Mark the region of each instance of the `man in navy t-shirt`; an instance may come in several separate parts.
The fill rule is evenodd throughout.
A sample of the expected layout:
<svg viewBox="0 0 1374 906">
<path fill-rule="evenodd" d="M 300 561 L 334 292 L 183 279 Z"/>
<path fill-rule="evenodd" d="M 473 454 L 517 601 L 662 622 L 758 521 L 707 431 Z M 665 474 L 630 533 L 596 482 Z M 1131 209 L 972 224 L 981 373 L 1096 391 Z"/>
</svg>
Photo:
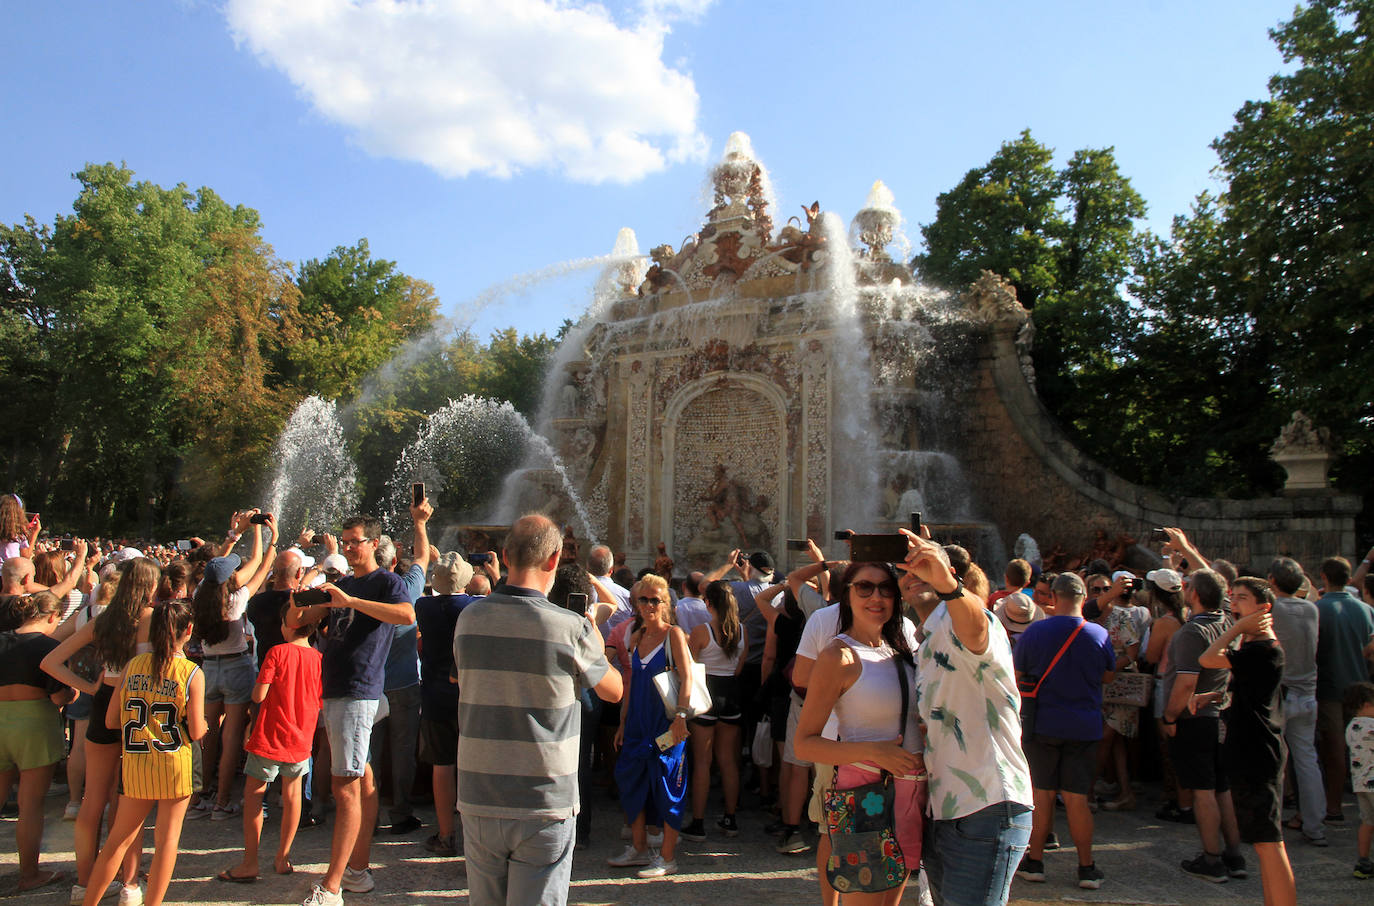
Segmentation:
<svg viewBox="0 0 1374 906">
<path fill-rule="evenodd" d="M 375 555 L 381 534 L 380 521 L 370 517 L 353 517 L 345 521 L 339 543 L 354 574 L 321 587 L 330 593 L 330 604 L 295 609 L 287 618 L 292 627 L 327 620 L 322 666 L 324 718 L 331 749 L 332 786 L 336 809 L 330 867 L 305 902 L 309 906 L 342 906 L 342 889 L 363 894 L 375 887 L 367 863 L 379 803 L 375 783 L 367 759 L 373 723 L 383 691 L 384 666 L 393 635 L 392 626 L 415 623 L 414 611 L 402 576 L 380 568 Z M 340 863 L 335 854 L 348 853 L 348 858 Z"/>
<path fill-rule="evenodd" d="M 1092 787 L 1098 745 L 1103 734 L 1102 687 L 1114 679 L 1115 656 L 1106 629 L 1083 619 L 1082 612 L 1087 590 L 1078 575 L 1066 573 L 1056 578 L 1052 586 L 1055 615 L 1031 624 L 1020 637 L 1013 654 L 1018 679 L 1040 680 L 1033 735 L 1022 741 L 1034 788 L 1035 805 L 1031 838 L 1016 875 L 1028 881 L 1044 881 L 1043 847 L 1052 829 L 1056 792 L 1063 796 L 1071 836 L 1077 849 L 1079 887 L 1097 890 L 1103 878 L 1092 856 L 1093 819 L 1088 799 Z M 1051 663 L 1072 633 L 1082 627 L 1051 669 Z"/>
</svg>

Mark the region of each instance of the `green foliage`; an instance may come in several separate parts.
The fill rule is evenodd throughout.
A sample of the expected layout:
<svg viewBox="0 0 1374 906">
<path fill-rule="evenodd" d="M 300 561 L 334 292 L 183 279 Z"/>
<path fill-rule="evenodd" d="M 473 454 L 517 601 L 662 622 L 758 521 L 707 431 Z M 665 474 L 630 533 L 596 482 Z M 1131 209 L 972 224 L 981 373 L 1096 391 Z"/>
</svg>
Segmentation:
<svg viewBox="0 0 1374 906">
<path fill-rule="evenodd" d="M 1231 265 L 1231 317 L 1251 324 L 1251 345 L 1262 346 L 1276 404 L 1267 425 L 1251 442 L 1268 444 L 1293 408 L 1302 408 L 1316 423 L 1330 428 L 1344 441 L 1344 457 L 1337 467 L 1337 483 L 1352 490 L 1365 490 L 1374 476 L 1374 270 L 1369 251 L 1374 245 L 1374 1 L 1369 0 L 1311 0 L 1271 34 L 1287 63 L 1297 63 L 1296 70 L 1270 79 L 1268 99 L 1246 103 L 1236 115 L 1236 124 L 1214 144 L 1229 185 L 1223 197 L 1223 240 Z"/>
<path fill-rule="evenodd" d="M 299 274 L 263 241 L 257 211 L 228 203 L 208 189 L 160 188 L 111 163 L 83 168 L 72 214 L 0 228 L 0 375 L 9 391 L 0 402 L 8 464 L 5 488 L 18 490 L 48 521 L 91 533 L 173 534 L 222 523 L 227 511 L 255 502 L 271 474 L 271 447 L 294 406 L 308 394 L 353 400 L 376 369 L 406 343 L 424 336 L 401 366 L 375 378 L 352 407 L 359 463 L 373 500 L 423 418 L 451 397 L 470 392 L 507 397 L 527 412 L 534 409 L 552 340 L 501 331 L 486 347 L 464 332 L 445 339 L 433 330 L 439 303 L 430 284 L 399 272 L 394 262 L 373 258 L 366 240 L 301 265 Z"/>
<path fill-rule="evenodd" d="M 1126 385 L 1121 361 L 1139 326 L 1139 314 L 1120 290 L 1142 241 L 1133 222 L 1145 214 L 1144 202 L 1118 170 L 1111 148 L 1077 151 L 1061 171 L 1052 166 L 1054 153 L 1025 131 L 1016 140 L 1005 143 L 987 164 L 969 171 L 957 187 L 938 196 L 936 220 L 922 227 L 928 250 L 913 262 L 923 277 L 952 286 L 968 285 L 985 269 L 1010 279 L 1022 304 L 1034 310 L 1038 335 L 1034 351 L 1040 388 L 1047 403 L 1090 452 L 1113 462 L 1112 450 L 1120 443 L 1116 431 L 1099 430 L 1118 423 L 1115 400 Z"/>
</svg>

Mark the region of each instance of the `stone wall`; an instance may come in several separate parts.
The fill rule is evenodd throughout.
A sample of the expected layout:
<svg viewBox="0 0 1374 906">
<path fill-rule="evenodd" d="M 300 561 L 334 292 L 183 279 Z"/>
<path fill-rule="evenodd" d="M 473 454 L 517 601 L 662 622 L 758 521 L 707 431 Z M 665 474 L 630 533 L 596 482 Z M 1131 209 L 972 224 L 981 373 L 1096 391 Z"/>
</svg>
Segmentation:
<svg viewBox="0 0 1374 906">
<path fill-rule="evenodd" d="M 1311 570 L 1326 556 L 1355 554 L 1354 518 L 1363 505 L 1360 496 L 1326 492 L 1242 500 L 1172 497 L 1125 481 L 1078 450 L 1051 416 L 1028 381 L 1017 339 L 1024 318 L 1000 317 L 977 329 L 973 372 L 960 407 L 969 414 L 956 451 L 980 496 L 984 515 L 999 526 L 1008 546 L 1021 531 L 1031 534 L 1045 553 L 1059 543 L 1074 556 L 1090 550 L 1099 531 L 1113 538 L 1124 532 L 1148 544 L 1150 530 L 1159 526 L 1178 526 L 1185 530 L 1203 553 L 1262 570 L 1274 555 L 1294 556 Z"/>
</svg>

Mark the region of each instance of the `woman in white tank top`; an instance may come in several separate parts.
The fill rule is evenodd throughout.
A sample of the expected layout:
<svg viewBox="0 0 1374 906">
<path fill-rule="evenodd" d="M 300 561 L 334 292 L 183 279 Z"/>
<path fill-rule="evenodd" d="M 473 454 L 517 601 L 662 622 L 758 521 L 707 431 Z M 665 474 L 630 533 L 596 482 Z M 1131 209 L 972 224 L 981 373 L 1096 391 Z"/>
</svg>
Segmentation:
<svg viewBox="0 0 1374 906">
<path fill-rule="evenodd" d="M 689 648 L 695 660 L 705 665 L 707 686 L 712 698 L 712 710 L 692 720 L 690 730 L 694 769 L 691 780 L 692 821 L 681 830 L 684 839 L 698 841 L 705 840 L 704 815 L 710 787 L 710 767 L 713 756 L 720 772 L 725 814 L 717 823 L 718 829 L 729 838 L 739 833 L 735 815 L 739 797 L 742 706 L 738 678 L 749 645 L 745 629 L 739 618 L 738 605 L 728 582 L 716 581 L 707 586 L 702 596 L 711 620 L 695 627 L 688 639 Z"/>
<path fill-rule="evenodd" d="M 876 781 L 884 770 L 895 776 L 895 831 L 909 872 L 919 868 L 927 782 L 915 701 L 914 657 L 903 631 L 897 575 L 890 565 L 881 563 L 853 563 L 846 569 L 839 590 L 840 610 L 839 633 L 815 662 L 797 729 L 794 748 L 799 757 L 824 765 L 838 765 L 837 789 L 849 789 Z M 906 882 L 889 890 L 873 894 L 846 893 L 846 904 L 898 904 Z M 818 845 L 818 864 L 823 867 L 829 856 L 829 839 L 823 832 Z M 833 713 L 838 725 L 838 739 L 826 739 L 822 734 Z M 905 676 L 907 691 L 906 721 L 903 726 L 900 669 Z"/>
</svg>

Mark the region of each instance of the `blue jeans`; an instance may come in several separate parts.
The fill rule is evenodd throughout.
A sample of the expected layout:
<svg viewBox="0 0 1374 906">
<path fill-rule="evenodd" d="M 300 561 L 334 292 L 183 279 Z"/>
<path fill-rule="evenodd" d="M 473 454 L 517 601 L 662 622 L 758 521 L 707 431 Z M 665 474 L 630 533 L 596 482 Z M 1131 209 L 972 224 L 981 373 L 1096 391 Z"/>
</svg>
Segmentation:
<svg viewBox="0 0 1374 906">
<path fill-rule="evenodd" d="M 465 812 L 462 816 L 464 846 L 470 902 L 474 906 L 566 906 L 569 891 L 575 835 L 575 819 L 507 819 L 471 815 Z"/>
<path fill-rule="evenodd" d="M 923 862 L 934 902 L 938 906 L 1002 906 L 1007 902 L 1013 877 L 1030 837 L 1032 822 L 1030 807 L 1004 800 L 959 819 L 930 821 L 927 825 Z"/>
</svg>

